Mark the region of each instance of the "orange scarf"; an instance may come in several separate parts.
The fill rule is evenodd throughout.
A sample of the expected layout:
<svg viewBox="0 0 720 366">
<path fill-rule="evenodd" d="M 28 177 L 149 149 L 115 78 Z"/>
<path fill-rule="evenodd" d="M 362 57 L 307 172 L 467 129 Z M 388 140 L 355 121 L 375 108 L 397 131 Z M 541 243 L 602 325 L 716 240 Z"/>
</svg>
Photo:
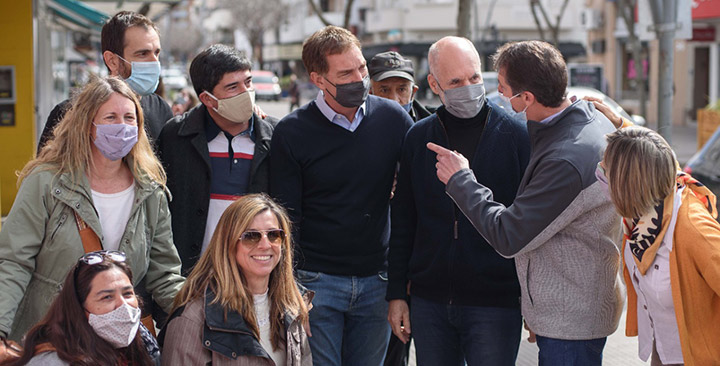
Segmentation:
<svg viewBox="0 0 720 366">
<path fill-rule="evenodd" d="M 664 237 L 672 217 L 674 201 L 677 190 L 686 187 L 704 204 L 713 217 L 717 219 L 716 204 L 716 198 L 707 187 L 686 173 L 678 171 L 673 194 L 667 196 L 661 203 L 654 207 L 646 214 L 638 218 L 629 219 L 623 218 L 624 237 L 629 247 L 639 271 L 644 275 L 654 261 L 657 250 Z"/>
</svg>

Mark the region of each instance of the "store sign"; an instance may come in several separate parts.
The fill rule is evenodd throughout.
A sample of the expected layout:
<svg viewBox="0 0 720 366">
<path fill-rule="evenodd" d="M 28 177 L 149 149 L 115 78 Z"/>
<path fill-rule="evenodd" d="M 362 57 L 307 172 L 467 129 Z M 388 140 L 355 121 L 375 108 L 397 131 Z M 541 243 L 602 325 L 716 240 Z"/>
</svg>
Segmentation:
<svg viewBox="0 0 720 366">
<path fill-rule="evenodd" d="M 714 42 L 716 37 L 716 31 L 714 27 L 710 27 L 706 28 L 693 28 L 692 41 L 705 42 Z"/>
<path fill-rule="evenodd" d="M 603 66 L 599 64 L 568 64 L 569 80 L 569 86 L 576 86 L 589 87 L 601 91 L 603 90 Z"/>
<path fill-rule="evenodd" d="M 692 0 L 692 19 L 695 20 L 699 19 L 720 18 L 720 0 Z"/>
</svg>

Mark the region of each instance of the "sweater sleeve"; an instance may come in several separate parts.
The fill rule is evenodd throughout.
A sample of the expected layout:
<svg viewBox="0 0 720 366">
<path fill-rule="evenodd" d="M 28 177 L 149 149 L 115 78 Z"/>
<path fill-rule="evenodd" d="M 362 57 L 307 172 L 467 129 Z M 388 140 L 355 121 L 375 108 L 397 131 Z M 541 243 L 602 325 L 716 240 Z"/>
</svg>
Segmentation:
<svg viewBox="0 0 720 366">
<path fill-rule="evenodd" d="M 554 159 L 549 159 L 538 164 L 534 170 L 535 174 L 520 195 L 516 197 L 513 204 L 507 207 L 500 203 L 493 201 L 493 194 L 491 190 L 477 182 L 472 171 L 468 169 L 462 170 L 453 175 L 447 183 L 446 191 L 477 230 L 498 253 L 508 259 L 521 253 L 535 249 L 535 246 L 528 246 L 533 239 L 547 228 L 570 204 L 581 191 L 582 187 L 580 175 L 568 161 Z M 554 230 L 558 231 L 566 225 L 552 225 Z M 551 237 L 553 233 L 544 232 Z"/>
<path fill-rule="evenodd" d="M 417 216 L 411 179 L 412 157 L 413 144 L 406 140 L 402 153 L 397 179 L 395 194 L 391 202 L 391 235 L 389 244 L 388 263 L 388 273 L 389 279 L 386 296 L 386 300 L 407 299 L 408 268 L 415 238 L 415 230 L 417 223 Z"/>
<path fill-rule="evenodd" d="M 707 284 L 717 296 L 720 296 L 720 224 L 709 214 L 707 210 L 699 200 L 690 194 L 687 201 L 690 205 L 688 213 L 687 225 L 683 228 L 683 236 L 688 244 L 683 247 L 690 251 L 690 253 L 696 267 Z"/>
<path fill-rule="evenodd" d="M 293 154 L 290 144 L 287 140 L 286 129 L 283 129 L 282 123 L 292 123 L 292 121 L 283 121 L 275 130 L 271 141 L 270 156 L 270 194 L 282 204 L 287 210 L 293 226 L 293 234 L 295 242 L 298 238 L 298 231 L 302 217 L 302 197 L 303 187 L 302 170 L 300 165 Z"/>
</svg>

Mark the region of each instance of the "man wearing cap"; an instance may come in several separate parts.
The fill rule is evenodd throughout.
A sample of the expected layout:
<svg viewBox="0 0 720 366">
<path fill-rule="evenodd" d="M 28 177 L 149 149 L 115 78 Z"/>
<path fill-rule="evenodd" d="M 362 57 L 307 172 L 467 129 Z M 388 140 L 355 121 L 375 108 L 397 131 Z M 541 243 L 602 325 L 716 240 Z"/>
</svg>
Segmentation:
<svg viewBox="0 0 720 366">
<path fill-rule="evenodd" d="M 413 120 L 417 121 L 431 115 L 431 113 L 417 101 L 414 98 L 419 86 L 415 85 L 414 70 L 412 61 L 403 57 L 399 53 L 392 51 L 376 54 L 371 60 L 368 66 L 371 82 L 371 93 L 377 96 L 396 101 L 408 112 Z"/>
<path fill-rule="evenodd" d="M 515 365 L 521 335 L 520 292 L 513 261 L 503 258 L 487 245 L 479 245 L 485 241 L 445 192 L 445 186 L 436 179 L 435 154 L 425 147 L 429 141 L 463 153 L 470 158 L 473 172 L 478 180 L 494 187 L 495 200 L 512 203 L 529 158 L 529 141 L 525 125 L 485 98 L 479 56 L 472 43 L 465 38 L 446 37 L 433 44 L 429 52 L 429 85 L 444 103 L 434 114 L 415 123 L 407 133 L 403 149 L 395 194 L 392 203 L 391 235 L 388 260 L 389 283 L 386 298 L 389 302 L 388 320 L 395 335 L 406 343 L 412 331 L 418 364 L 452 366 L 471 365 Z M 412 308 L 408 308 L 408 283 Z"/>
</svg>

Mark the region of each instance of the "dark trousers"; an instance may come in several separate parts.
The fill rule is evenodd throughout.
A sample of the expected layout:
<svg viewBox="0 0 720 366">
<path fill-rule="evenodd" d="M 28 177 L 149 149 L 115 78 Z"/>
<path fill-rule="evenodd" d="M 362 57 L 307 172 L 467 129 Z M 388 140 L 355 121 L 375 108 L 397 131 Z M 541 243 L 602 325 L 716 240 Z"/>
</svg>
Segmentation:
<svg viewBox="0 0 720 366">
<path fill-rule="evenodd" d="M 412 332 L 415 341 L 417 361 L 418 366 L 465 366 L 485 365 L 492 366 L 514 366 L 516 360 L 521 338 L 522 318 L 519 308 L 505 308 L 451 305 L 432 302 L 413 296 L 412 307 L 410 312 Z"/>
</svg>

